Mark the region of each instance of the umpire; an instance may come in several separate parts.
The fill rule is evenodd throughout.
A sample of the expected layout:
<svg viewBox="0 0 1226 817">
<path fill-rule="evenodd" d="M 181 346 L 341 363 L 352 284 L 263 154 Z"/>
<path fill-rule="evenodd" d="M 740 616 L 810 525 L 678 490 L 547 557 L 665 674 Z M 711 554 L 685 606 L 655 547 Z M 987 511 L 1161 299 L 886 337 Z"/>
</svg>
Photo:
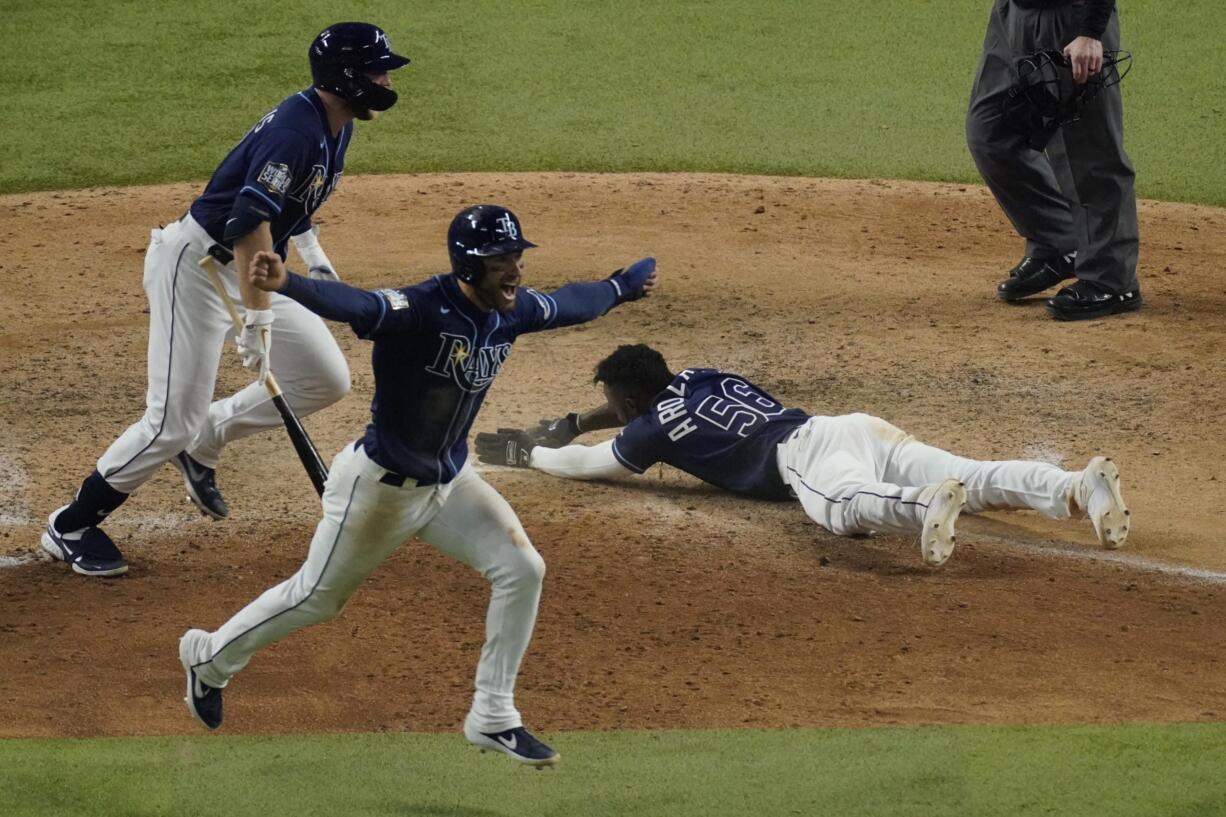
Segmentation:
<svg viewBox="0 0 1226 817">
<path fill-rule="evenodd" d="M 1015 77 L 1015 61 L 1038 50 L 1057 50 L 1069 58 L 1075 83 L 1083 83 L 1102 69 L 1104 51 L 1118 50 L 1120 34 L 1114 0 L 994 0 L 966 118 L 966 139 L 979 171 L 1007 217 L 1025 241 L 1024 258 L 998 287 L 998 296 L 1007 303 L 1027 298 L 1075 276 L 1076 280 L 1047 301 L 1047 312 L 1059 320 L 1089 319 L 1138 309 L 1142 302 L 1136 272 L 1139 239 L 1134 186 L 1135 171 L 1123 147 L 1123 117 L 1119 84 L 1103 88 L 1077 121 L 1062 126 L 1042 152 L 1027 146 L 1025 137 L 1010 130 L 1003 121 L 1002 104 Z"/>
</svg>

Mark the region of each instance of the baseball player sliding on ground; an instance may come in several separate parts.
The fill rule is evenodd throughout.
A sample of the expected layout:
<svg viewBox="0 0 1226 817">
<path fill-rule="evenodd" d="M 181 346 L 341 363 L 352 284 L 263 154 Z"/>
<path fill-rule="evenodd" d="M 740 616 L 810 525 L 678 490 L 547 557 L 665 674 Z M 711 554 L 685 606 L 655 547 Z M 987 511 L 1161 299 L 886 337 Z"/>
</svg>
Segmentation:
<svg viewBox="0 0 1226 817">
<path fill-rule="evenodd" d="M 221 162 L 202 194 L 179 220 L 152 232 L 144 267 L 144 287 L 149 303 L 147 411 L 105 451 L 71 503 L 52 512 L 40 543 L 46 551 L 86 576 L 111 576 L 126 572 L 129 564 L 99 524 L 169 460 L 182 472 L 190 499 L 206 514 L 220 520 L 229 510 L 216 486 L 214 472 L 225 444 L 282 422 L 262 383 L 270 367 L 270 341 L 276 338 L 277 358 L 273 368 L 291 407 L 301 416 L 328 406 L 349 392 L 348 363 L 322 320 L 290 299 L 258 290 L 236 276 L 258 252 L 275 252 L 284 259 L 291 239 L 314 277 L 337 279 L 310 221 L 340 181 L 355 119 L 372 120 L 397 101 L 387 73 L 410 62 L 392 51 L 384 31 L 368 23 L 339 23 L 316 35 L 309 52 L 313 86 L 293 95 L 258 121 Z M 214 385 L 225 338 L 233 332 L 229 314 L 198 263 L 207 253 L 220 261 L 224 286 L 246 306 L 245 326 L 237 341 L 244 365 L 261 370 L 261 379 L 224 400 L 213 401 Z"/>
<path fill-rule="evenodd" d="M 1120 492 L 1119 473 L 1110 459 L 1095 456 L 1082 472 L 1069 472 L 1039 461 L 972 461 L 922 443 L 882 419 L 870 415 L 812 416 L 801 410 L 787 408 L 767 392 L 742 377 L 714 369 L 694 368 L 673 375 L 660 353 L 642 344 L 622 346 L 596 366 L 594 380 L 602 385 L 608 403 L 582 414 L 572 413 L 531 430 L 506 429 L 477 435 L 477 454 L 484 463 L 535 468 L 556 476 L 580 479 L 611 478 L 641 473 L 661 461 L 733 493 L 766 499 L 798 498 L 809 518 L 836 535 L 881 532 L 919 533 L 922 560 L 936 567 L 948 560 L 955 546 L 955 524 L 961 510 L 1032 509 L 1058 520 L 1088 514 L 1103 547 L 1120 548 L 1129 534 L 1130 518 Z M 615 438 L 595 446 L 567 444 L 582 432 L 625 426 Z"/>
<path fill-rule="evenodd" d="M 372 358 L 375 386 L 371 421 L 363 437 L 335 455 L 322 499 L 323 511 L 303 566 L 294 576 L 263 594 L 214 632 L 189 629 L 180 641 L 180 658 L 187 676 L 187 705 L 196 718 L 213 730 L 222 722 L 222 689 L 258 649 L 301 628 L 336 616 L 366 575 L 412 535 L 478 570 L 492 584 L 484 644 L 476 672 L 476 691 L 463 730 L 468 741 L 534 766 L 554 764 L 559 755 L 524 729 L 513 699 L 515 680 L 535 622 L 545 566 L 509 504 L 467 464 L 467 435 L 486 393 L 519 335 L 591 321 L 621 303 L 648 295 L 656 281 L 654 259 L 643 259 L 597 283 L 573 283 L 549 294 L 521 288 L 523 250 L 536 246 L 524 239 L 518 219 L 506 208 L 481 204 L 458 213 L 447 232 L 452 272 L 411 287 L 365 292 L 338 282 L 312 281 L 287 272 L 277 254 L 258 253 L 249 271 L 252 286 L 285 296 L 329 320 L 348 322 L 360 338 L 374 340 Z"/>
</svg>

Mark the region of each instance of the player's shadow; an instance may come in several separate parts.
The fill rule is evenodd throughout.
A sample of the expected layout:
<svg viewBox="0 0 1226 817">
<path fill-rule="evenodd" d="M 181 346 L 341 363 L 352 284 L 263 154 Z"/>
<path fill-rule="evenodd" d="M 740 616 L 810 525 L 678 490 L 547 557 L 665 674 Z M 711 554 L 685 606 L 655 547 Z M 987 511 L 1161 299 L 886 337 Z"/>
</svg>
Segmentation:
<svg viewBox="0 0 1226 817">
<path fill-rule="evenodd" d="M 657 479 L 641 479 L 632 479 L 591 480 L 590 484 L 616 488 L 630 493 L 649 494 L 657 496 L 663 499 L 696 497 L 717 498 L 722 502 L 737 501 L 752 505 L 760 505 L 760 501 L 735 495 L 715 486 L 700 481 L 695 478 L 675 481 L 663 482 Z"/>
<path fill-rule="evenodd" d="M 593 482 L 642 496 L 651 496 L 676 503 L 679 510 L 703 509 L 702 502 L 709 503 L 705 510 L 713 518 L 725 513 L 740 519 L 752 513 L 762 523 L 778 522 L 779 538 L 789 542 L 788 546 L 801 548 L 814 563 L 814 570 L 830 569 L 877 576 L 972 580 L 997 579 L 1003 576 L 1021 577 L 1037 569 L 1027 558 L 1052 540 L 1033 530 L 987 515 L 964 515 L 959 523 L 958 546 L 948 562 L 941 567 L 930 567 L 922 562 L 917 536 L 886 534 L 842 536 L 828 532 L 808 519 L 796 501 L 769 502 L 738 496 L 700 481 L 670 475 L 664 479 L 608 480 Z M 1009 543 L 1027 544 L 1026 548 L 1009 549 Z M 977 541 L 991 547 L 977 548 Z M 782 512 L 772 520 L 776 510 Z"/>
<path fill-rule="evenodd" d="M 874 534 L 870 536 L 835 536 L 815 526 L 814 557 L 821 569 L 833 569 L 885 577 L 909 577 L 938 580 L 994 580 L 1004 577 L 1018 578 L 1035 572 L 1031 551 L 1001 549 L 998 545 L 1008 543 L 1009 539 L 998 534 L 976 534 L 978 517 L 974 523 L 959 522 L 958 545 L 949 560 L 943 566 L 933 567 L 923 563 L 917 536 Z M 1002 528 L 1007 529 L 1014 527 L 992 520 Z"/>
<path fill-rule="evenodd" d="M 897 577 L 901 576 L 925 578 L 939 575 L 944 568 L 932 568 L 922 563 L 917 543 L 900 536 L 838 536 L 817 528 L 821 535 L 812 545 L 811 549 L 817 569 L 838 570 L 884 577 Z"/>
</svg>

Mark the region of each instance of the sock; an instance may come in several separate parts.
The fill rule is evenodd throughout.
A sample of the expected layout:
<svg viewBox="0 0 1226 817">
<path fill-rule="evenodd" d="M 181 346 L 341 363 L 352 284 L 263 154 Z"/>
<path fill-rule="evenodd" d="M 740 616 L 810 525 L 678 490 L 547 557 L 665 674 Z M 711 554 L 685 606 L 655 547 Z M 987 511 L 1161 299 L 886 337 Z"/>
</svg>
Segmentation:
<svg viewBox="0 0 1226 817">
<path fill-rule="evenodd" d="M 129 496 L 112 488 L 98 472 L 94 471 L 85 479 L 72 502 L 55 519 L 54 526 L 57 532 L 63 534 L 98 525 L 113 511 L 121 505 Z"/>
</svg>

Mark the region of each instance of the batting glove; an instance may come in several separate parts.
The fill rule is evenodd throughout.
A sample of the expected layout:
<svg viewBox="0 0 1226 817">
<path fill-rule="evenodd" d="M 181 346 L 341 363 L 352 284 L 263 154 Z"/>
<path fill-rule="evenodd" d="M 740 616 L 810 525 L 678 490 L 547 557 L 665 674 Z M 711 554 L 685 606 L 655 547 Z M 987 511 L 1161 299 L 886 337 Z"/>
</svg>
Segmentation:
<svg viewBox="0 0 1226 817">
<path fill-rule="evenodd" d="M 311 279 L 333 281 L 340 281 L 339 277 L 330 261 L 324 252 L 318 238 L 319 227 L 315 225 L 309 230 L 291 237 L 293 243 L 299 255 L 308 267 L 308 275 Z"/>
<path fill-rule="evenodd" d="M 560 448 L 568 445 L 581 433 L 578 423 L 579 415 L 574 411 L 564 416 L 556 419 L 541 419 L 536 428 L 528 431 L 536 445 L 552 448 Z"/>
<path fill-rule="evenodd" d="M 274 317 L 273 310 L 252 310 L 247 310 L 242 332 L 236 336 L 236 345 L 242 358 L 243 366 L 249 369 L 259 369 L 259 383 L 264 383 L 268 375 L 270 363 L 271 327 Z"/>
<path fill-rule="evenodd" d="M 628 267 L 617 271 L 608 279 L 614 286 L 617 292 L 619 302 L 632 301 L 641 298 L 645 293 L 644 288 L 649 278 L 656 268 L 656 260 L 652 257 L 647 257 L 632 264 Z"/>
<path fill-rule="evenodd" d="M 488 464 L 527 468 L 530 467 L 531 453 L 536 444 L 527 432 L 519 429 L 500 428 L 496 433 L 479 432 L 476 438 L 477 454 L 481 462 Z"/>
</svg>

